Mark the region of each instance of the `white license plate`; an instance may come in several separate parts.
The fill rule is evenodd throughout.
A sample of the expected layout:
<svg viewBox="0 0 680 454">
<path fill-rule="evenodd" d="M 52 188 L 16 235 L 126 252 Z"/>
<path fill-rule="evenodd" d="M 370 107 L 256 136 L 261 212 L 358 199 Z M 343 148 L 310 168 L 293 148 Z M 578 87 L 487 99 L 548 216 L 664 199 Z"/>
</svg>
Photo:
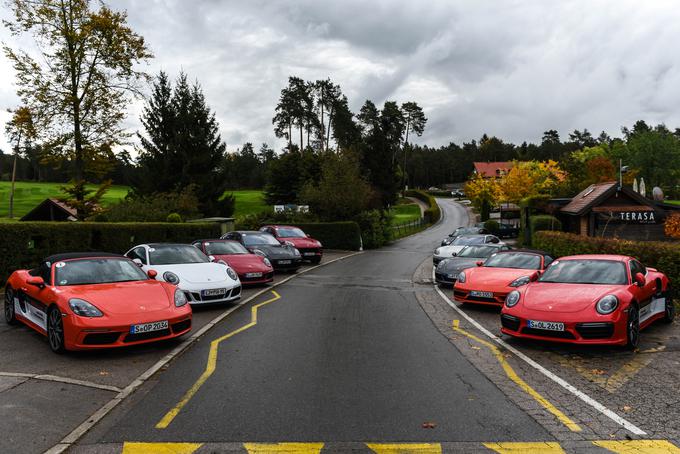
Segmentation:
<svg viewBox="0 0 680 454">
<path fill-rule="evenodd" d="M 167 329 L 169 325 L 167 320 L 163 320 L 165 321 L 160 321 L 149 323 L 134 325 L 130 326 L 130 333 L 133 334 L 145 333 L 149 332 L 162 330 Z"/>
<path fill-rule="evenodd" d="M 245 276 L 247 278 L 251 278 L 262 277 L 262 273 L 260 272 L 254 272 L 250 273 L 246 273 Z"/>
<path fill-rule="evenodd" d="M 313 252 L 306 252 L 302 255 L 307 256 L 314 256 L 317 254 Z"/>
<path fill-rule="evenodd" d="M 556 322 L 541 321 L 531 320 L 527 320 L 527 326 L 530 328 L 547 330 L 554 331 L 565 331 L 564 323 Z"/>
<path fill-rule="evenodd" d="M 290 260 L 280 260 L 278 263 L 281 265 L 285 265 L 290 264 L 293 262 Z"/>
<path fill-rule="evenodd" d="M 475 290 L 471 291 L 470 292 L 469 296 L 475 297 L 492 298 L 493 298 L 493 292 L 483 291 L 473 291 Z"/>
<path fill-rule="evenodd" d="M 217 289 L 212 289 L 204 290 L 202 294 L 204 296 L 218 296 L 225 295 L 226 293 L 226 288 L 219 288 Z"/>
</svg>

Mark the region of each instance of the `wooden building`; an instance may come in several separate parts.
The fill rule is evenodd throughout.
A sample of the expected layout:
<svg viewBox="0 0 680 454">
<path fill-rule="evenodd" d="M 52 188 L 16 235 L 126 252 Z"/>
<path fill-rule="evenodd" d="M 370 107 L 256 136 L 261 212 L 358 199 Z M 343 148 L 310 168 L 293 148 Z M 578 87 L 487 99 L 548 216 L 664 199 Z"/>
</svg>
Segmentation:
<svg viewBox="0 0 680 454">
<path fill-rule="evenodd" d="M 54 198 L 48 198 L 42 202 L 19 220 L 21 221 L 77 221 L 77 210 Z"/>
</svg>

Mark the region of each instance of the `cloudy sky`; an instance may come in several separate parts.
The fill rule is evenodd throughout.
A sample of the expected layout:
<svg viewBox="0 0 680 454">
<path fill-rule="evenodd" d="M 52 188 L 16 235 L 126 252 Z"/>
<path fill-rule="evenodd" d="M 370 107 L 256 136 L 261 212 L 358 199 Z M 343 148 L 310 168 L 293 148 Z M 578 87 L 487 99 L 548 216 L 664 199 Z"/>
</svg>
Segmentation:
<svg viewBox="0 0 680 454">
<path fill-rule="evenodd" d="M 638 119 L 680 127 L 680 69 L 677 45 L 680 41 L 680 9 L 674 1 L 533 1 L 511 0 L 484 1 L 318 0 L 240 0 L 117 0 L 108 2 L 115 9 L 127 9 L 132 27 L 146 39 L 155 56 L 146 69 L 152 74 L 162 69 L 174 76 L 181 70 L 200 82 L 221 126 L 222 136 L 232 152 L 245 141 L 283 145 L 273 137 L 271 119 L 278 97 L 290 74 L 312 81 L 329 77 L 341 86 L 355 112 L 367 98 L 379 104 L 386 100 L 417 101 L 424 109 L 430 121 L 420 143 L 434 146 L 474 139 L 485 133 L 515 142 L 538 141 L 545 129 L 556 129 L 564 136 L 575 128 L 587 128 L 596 135 L 602 130 L 617 136 L 622 125 L 630 125 Z M 5 110 L 17 105 L 11 65 L 0 55 L 0 121 L 4 131 Z M 142 105 L 139 101 L 130 108 L 126 125 L 133 132 L 140 127 L 138 119 Z M 0 40 L 12 46 L 27 45 L 0 29 Z M 4 137 L 0 138 L 0 148 L 9 150 Z M 7 18 L 6 6 L 0 14 Z"/>
</svg>

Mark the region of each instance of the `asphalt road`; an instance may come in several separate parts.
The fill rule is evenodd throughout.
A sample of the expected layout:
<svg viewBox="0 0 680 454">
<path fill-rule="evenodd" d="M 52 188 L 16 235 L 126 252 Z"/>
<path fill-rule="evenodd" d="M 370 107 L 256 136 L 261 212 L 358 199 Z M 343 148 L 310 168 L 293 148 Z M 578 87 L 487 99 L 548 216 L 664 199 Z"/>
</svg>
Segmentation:
<svg viewBox="0 0 680 454">
<path fill-rule="evenodd" d="M 532 441 L 553 439 L 540 424 L 511 401 L 438 330 L 418 303 L 417 294 L 434 292 L 431 286 L 412 281 L 414 273 L 446 233 L 468 222 L 464 207 L 451 203 L 443 203 L 443 221 L 435 227 L 383 249 L 364 253 L 305 274 L 276 289 L 281 297 L 257 308 L 257 322 L 253 325 L 252 308 L 244 307 L 220 324 L 84 438 L 81 447 L 133 441 L 267 442 L 314 441 L 334 442 L 467 441 Z M 197 382 L 201 384 L 163 429 L 156 427 Z M 202 379 L 211 346 L 219 341 L 213 372 Z M 271 294 L 262 296 L 256 304 L 274 299 Z"/>
</svg>

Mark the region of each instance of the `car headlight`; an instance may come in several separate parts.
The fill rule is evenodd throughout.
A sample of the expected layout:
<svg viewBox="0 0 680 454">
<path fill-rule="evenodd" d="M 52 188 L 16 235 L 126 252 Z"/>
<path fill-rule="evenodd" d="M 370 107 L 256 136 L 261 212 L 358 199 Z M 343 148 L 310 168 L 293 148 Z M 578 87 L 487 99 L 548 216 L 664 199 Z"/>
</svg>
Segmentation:
<svg viewBox="0 0 680 454">
<path fill-rule="evenodd" d="M 442 248 L 437 248 L 436 250 L 435 248 L 434 255 L 438 255 L 436 256 L 440 255 L 441 249 Z"/>
<path fill-rule="evenodd" d="M 466 281 L 466 273 L 463 271 L 462 271 L 458 274 L 457 281 L 460 283 L 465 283 Z"/>
<path fill-rule="evenodd" d="M 596 307 L 597 312 L 604 315 L 612 313 L 618 306 L 619 302 L 617 297 L 613 295 L 606 295 L 597 302 Z"/>
<path fill-rule="evenodd" d="M 229 277 L 233 280 L 238 280 L 238 276 L 237 274 L 232 268 L 228 267 L 227 268 L 227 273 Z"/>
<path fill-rule="evenodd" d="M 295 256 L 299 256 L 301 255 L 298 249 L 293 247 L 292 249 L 293 253 Z"/>
<path fill-rule="evenodd" d="M 316 243 L 317 243 L 317 247 L 321 248 L 323 247 L 321 242 L 317 240 Z"/>
<path fill-rule="evenodd" d="M 510 287 L 519 287 L 527 284 L 532 281 L 531 280 L 530 276 L 523 276 L 516 279 L 511 283 L 510 282 Z"/>
<path fill-rule="evenodd" d="M 176 307 L 180 307 L 183 306 L 188 303 L 187 297 L 186 296 L 184 292 L 179 289 L 175 290 L 174 298 L 174 302 Z"/>
<path fill-rule="evenodd" d="M 263 262 L 266 266 L 271 267 L 272 267 L 272 265 L 269 259 L 265 257 L 263 260 Z"/>
<path fill-rule="evenodd" d="M 258 249 L 254 249 L 252 252 L 257 255 L 259 255 L 263 257 L 266 257 L 266 255 L 262 250 Z"/>
<path fill-rule="evenodd" d="M 515 306 L 519 302 L 521 294 L 516 289 L 508 294 L 505 300 L 505 303 L 506 307 L 511 307 Z"/>
<path fill-rule="evenodd" d="M 103 315 L 101 311 L 96 307 L 90 303 L 82 299 L 74 298 L 69 300 L 69 305 L 72 311 L 77 315 L 85 317 L 102 317 Z"/>
<path fill-rule="evenodd" d="M 166 271 L 163 275 L 163 278 L 165 281 L 174 285 L 178 285 L 180 281 L 179 277 L 174 273 L 170 271 Z"/>
</svg>

